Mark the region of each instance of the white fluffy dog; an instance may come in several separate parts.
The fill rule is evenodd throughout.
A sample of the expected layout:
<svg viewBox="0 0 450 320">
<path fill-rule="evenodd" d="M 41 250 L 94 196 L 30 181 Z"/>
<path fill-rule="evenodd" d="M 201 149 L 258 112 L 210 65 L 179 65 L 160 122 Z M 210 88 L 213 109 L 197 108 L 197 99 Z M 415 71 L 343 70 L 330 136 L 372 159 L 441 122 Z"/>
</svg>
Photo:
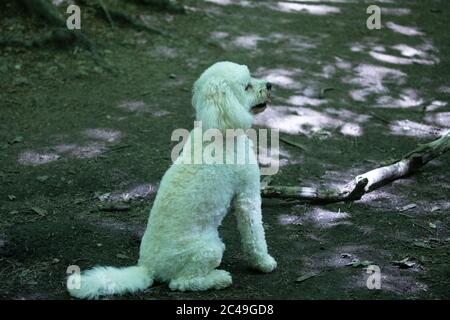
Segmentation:
<svg viewBox="0 0 450 320">
<path fill-rule="evenodd" d="M 74 274 L 69 277 L 68 284 L 78 282 L 79 286 L 70 286 L 69 292 L 72 296 L 80 298 L 97 298 L 103 295 L 109 295 L 142 290 L 152 285 L 154 280 L 168 282 L 170 289 L 184 291 L 188 290 L 197 291 L 211 289 L 221 289 L 231 285 L 232 279 L 227 271 L 216 269 L 220 265 L 225 246 L 218 235 L 218 228 L 228 211 L 232 210 L 236 216 L 244 253 L 253 267 L 263 272 L 272 272 L 276 267 L 277 263 L 268 253 L 261 216 L 260 173 L 252 148 L 247 148 L 251 141 L 246 135 L 242 135 L 237 147 L 228 152 L 236 153 L 244 152 L 250 161 L 243 164 L 188 164 L 183 161 L 195 143 L 191 133 L 180 156 L 165 174 L 162 180 L 150 214 L 147 228 L 141 243 L 139 260 L 136 266 L 123 268 L 105 267 L 97 267 L 78 275 Z M 218 129 L 224 132 L 228 129 L 247 129 L 251 127 L 253 114 L 262 111 L 270 96 L 271 84 L 265 81 L 252 78 L 246 66 L 228 62 L 219 62 L 206 69 L 194 85 L 192 102 L 197 114 L 197 120 L 202 121 L 203 129 Z"/>
</svg>

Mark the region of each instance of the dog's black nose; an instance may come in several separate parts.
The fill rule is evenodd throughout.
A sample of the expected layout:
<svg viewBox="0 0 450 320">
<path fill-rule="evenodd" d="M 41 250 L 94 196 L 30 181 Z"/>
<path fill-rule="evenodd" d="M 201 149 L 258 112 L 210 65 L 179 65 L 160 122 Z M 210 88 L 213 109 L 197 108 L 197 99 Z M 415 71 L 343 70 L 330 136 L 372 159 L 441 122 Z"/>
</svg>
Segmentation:
<svg viewBox="0 0 450 320">
<path fill-rule="evenodd" d="M 272 86 L 273 85 L 269 82 L 266 83 L 266 88 L 269 90 L 271 90 Z"/>
</svg>

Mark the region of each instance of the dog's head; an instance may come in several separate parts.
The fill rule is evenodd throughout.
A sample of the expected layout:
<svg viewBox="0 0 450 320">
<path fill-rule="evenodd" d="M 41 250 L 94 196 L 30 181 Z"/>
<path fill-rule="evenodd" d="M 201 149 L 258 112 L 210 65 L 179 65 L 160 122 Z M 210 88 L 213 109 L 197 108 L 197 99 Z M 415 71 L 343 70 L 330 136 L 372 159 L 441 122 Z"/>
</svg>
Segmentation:
<svg viewBox="0 0 450 320">
<path fill-rule="evenodd" d="M 213 128 L 222 130 L 227 129 L 247 129 L 251 127 L 254 114 L 264 111 L 267 103 L 270 99 L 271 84 L 264 80 L 252 78 L 247 66 L 229 62 L 217 62 L 203 72 L 199 79 L 194 84 L 192 103 L 196 111 L 197 120 L 202 122 L 203 129 L 208 129 Z"/>
</svg>

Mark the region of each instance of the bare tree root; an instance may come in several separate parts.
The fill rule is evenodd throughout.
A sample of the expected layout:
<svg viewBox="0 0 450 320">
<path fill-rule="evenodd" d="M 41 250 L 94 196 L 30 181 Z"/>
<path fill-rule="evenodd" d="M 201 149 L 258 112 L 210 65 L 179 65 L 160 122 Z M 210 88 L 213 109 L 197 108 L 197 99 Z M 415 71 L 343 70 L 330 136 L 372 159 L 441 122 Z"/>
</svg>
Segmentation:
<svg viewBox="0 0 450 320">
<path fill-rule="evenodd" d="M 261 191 L 262 197 L 289 199 L 315 203 L 331 203 L 345 201 L 353 201 L 361 199 L 363 195 L 368 193 L 390 182 L 410 175 L 416 172 L 430 161 L 450 150 L 450 130 L 438 139 L 429 143 L 420 146 L 406 155 L 401 159 L 390 165 L 378 168 L 363 174 L 356 177 L 341 189 L 327 188 L 312 188 L 296 186 L 271 186 L 267 180 L 262 183 Z"/>
<path fill-rule="evenodd" d="M 44 0 L 20 0 L 30 13 L 44 20 L 49 24 L 55 26 L 60 27 L 64 26 L 64 19 L 55 7 L 50 1 Z"/>
<path fill-rule="evenodd" d="M 143 31 L 148 32 L 154 34 L 168 36 L 165 32 L 156 28 L 148 26 L 142 22 L 139 18 L 132 15 L 113 8 L 107 8 L 103 1 L 99 0 L 95 2 L 84 0 L 80 0 L 79 2 L 94 9 L 99 16 L 100 17 L 107 20 L 113 27 L 114 25 L 113 19 L 127 24 L 133 28 L 138 31 Z"/>
<path fill-rule="evenodd" d="M 138 31 L 145 31 L 154 34 L 169 36 L 166 33 L 156 28 L 148 26 L 145 24 L 138 18 L 132 15 L 130 15 L 120 11 L 112 9 L 109 9 L 109 12 L 112 18 L 113 18 L 126 23 Z"/>
<path fill-rule="evenodd" d="M 54 28 L 53 30 L 42 35 L 34 37 L 32 40 L 26 40 L 10 38 L 0 38 L 0 46 L 25 47 L 42 47 L 52 43 L 61 46 L 71 45 L 75 43 L 85 48 L 96 55 L 97 53 L 94 43 L 79 30 L 67 30 L 64 19 L 54 5 L 47 0 L 19 0 L 23 5 L 32 15 L 41 19 Z"/>
<path fill-rule="evenodd" d="M 0 47 L 8 46 L 11 47 L 23 47 L 27 48 L 38 47 L 42 47 L 53 44 L 61 47 L 65 47 L 76 44 L 86 49 L 90 52 L 95 63 L 104 69 L 109 72 L 115 73 L 114 68 L 107 64 L 99 55 L 95 45 L 84 33 L 79 30 L 67 30 L 65 20 L 53 4 L 47 0 L 19 0 L 31 14 L 41 19 L 54 28 L 50 31 L 39 36 L 35 36 L 32 40 L 28 40 L 9 38 L 0 38 Z"/>
<path fill-rule="evenodd" d="M 94 44 L 85 34 L 78 30 L 67 30 L 64 18 L 53 4 L 48 0 L 18 0 L 33 16 L 37 17 L 56 29 L 42 35 L 36 36 L 31 40 L 27 40 L 11 38 L 0 38 L 0 46 L 25 47 L 43 47 L 50 44 L 55 44 L 60 47 L 77 44 L 87 49 L 93 54 L 96 61 L 105 67 L 105 64 L 101 62 L 100 58 Z M 80 0 L 79 3 L 92 7 L 101 17 L 106 19 L 112 27 L 115 27 L 113 18 L 126 23 L 138 31 L 144 31 L 155 34 L 162 35 L 169 37 L 168 34 L 158 29 L 146 25 L 138 18 L 118 10 L 107 8 L 103 0 L 97 0 L 94 2 L 87 0 Z M 171 11 L 178 11 L 185 8 L 176 4 L 176 2 L 167 0 L 138 0 L 140 2 Z"/>
</svg>

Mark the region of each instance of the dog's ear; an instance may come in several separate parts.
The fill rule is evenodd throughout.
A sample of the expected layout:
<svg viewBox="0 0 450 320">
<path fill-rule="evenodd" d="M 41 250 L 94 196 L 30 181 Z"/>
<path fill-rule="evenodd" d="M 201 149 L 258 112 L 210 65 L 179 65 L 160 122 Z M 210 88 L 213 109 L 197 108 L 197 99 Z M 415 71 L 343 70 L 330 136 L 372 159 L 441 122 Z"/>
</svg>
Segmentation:
<svg viewBox="0 0 450 320">
<path fill-rule="evenodd" d="M 204 130 L 214 128 L 222 130 L 229 129 L 247 129 L 251 127 L 252 121 L 252 116 L 248 110 L 241 104 L 245 97 L 238 99 L 239 89 L 234 87 L 234 83 L 223 79 L 216 79 L 212 80 L 202 81 L 198 80 L 194 85 L 192 103 L 196 111 L 196 117 L 198 121 L 202 121 L 202 126 Z"/>
</svg>

